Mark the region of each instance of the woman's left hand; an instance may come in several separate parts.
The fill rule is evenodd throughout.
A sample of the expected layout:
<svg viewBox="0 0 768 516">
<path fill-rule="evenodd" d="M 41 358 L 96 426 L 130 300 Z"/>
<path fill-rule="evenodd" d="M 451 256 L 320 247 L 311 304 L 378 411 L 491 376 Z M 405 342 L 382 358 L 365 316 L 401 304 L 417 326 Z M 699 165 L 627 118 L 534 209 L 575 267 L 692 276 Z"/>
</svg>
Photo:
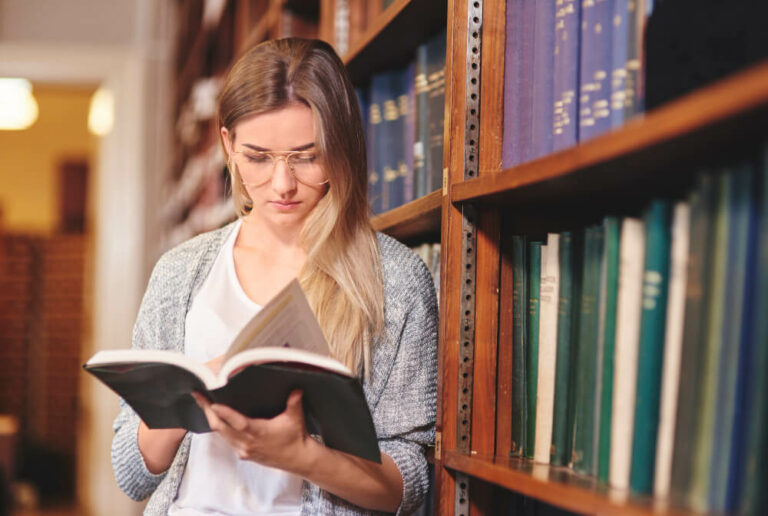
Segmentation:
<svg viewBox="0 0 768 516">
<path fill-rule="evenodd" d="M 225 405 L 212 403 L 199 393 L 193 393 L 194 398 L 205 414 L 211 429 L 223 437 L 236 451 L 240 459 L 248 460 L 303 476 L 310 450 L 315 442 L 309 435 L 306 429 L 302 407 L 302 392 L 297 390 L 291 393 L 287 399 L 285 411 L 272 419 L 257 419 L 249 418 Z"/>
</svg>

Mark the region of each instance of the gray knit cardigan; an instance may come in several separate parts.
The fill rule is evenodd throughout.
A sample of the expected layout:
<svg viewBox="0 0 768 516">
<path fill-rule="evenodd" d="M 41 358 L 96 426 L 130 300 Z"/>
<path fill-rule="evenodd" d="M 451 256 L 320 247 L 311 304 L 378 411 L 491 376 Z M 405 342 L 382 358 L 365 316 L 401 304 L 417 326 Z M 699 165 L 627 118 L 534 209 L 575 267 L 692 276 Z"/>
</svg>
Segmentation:
<svg viewBox="0 0 768 516">
<path fill-rule="evenodd" d="M 413 252 L 392 238 L 379 233 L 378 238 L 385 294 L 385 334 L 374 342 L 372 371 L 369 380 L 363 383 L 364 392 L 375 423 L 380 449 L 394 460 L 403 478 L 403 497 L 397 514 L 409 514 L 420 504 L 426 493 L 429 481 L 424 447 L 433 442 L 436 405 L 437 312 L 434 286 L 426 266 Z M 231 224 L 221 229 L 201 235 L 167 252 L 156 264 L 140 307 L 133 333 L 133 348 L 184 351 L 185 318 L 193 298 L 207 276 L 219 250 L 235 225 Z M 115 434 L 112 445 L 112 463 L 118 485 L 133 500 L 142 500 L 151 494 L 144 515 L 165 515 L 176 496 L 189 454 L 190 435 L 185 436 L 171 465 L 166 472 L 156 475 L 149 472 L 139 451 L 137 442 L 138 416 L 121 400 L 121 410 L 114 423 Z M 351 504 L 305 481 L 302 496 L 302 515 L 315 514 L 341 515 L 374 514 Z"/>
</svg>

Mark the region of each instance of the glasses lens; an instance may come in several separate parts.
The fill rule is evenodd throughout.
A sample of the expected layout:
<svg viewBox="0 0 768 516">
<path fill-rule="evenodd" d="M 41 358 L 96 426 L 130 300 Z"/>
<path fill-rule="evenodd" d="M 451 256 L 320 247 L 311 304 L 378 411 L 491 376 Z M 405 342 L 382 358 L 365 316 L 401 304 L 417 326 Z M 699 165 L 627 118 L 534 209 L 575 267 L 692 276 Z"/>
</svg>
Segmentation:
<svg viewBox="0 0 768 516">
<path fill-rule="evenodd" d="M 238 166 L 243 182 L 248 185 L 262 185 L 271 179 L 278 162 L 283 161 L 296 180 L 310 186 L 318 186 L 328 182 L 315 154 L 311 152 L 279 153 L 255 152 L 242 151 L 236 153 Z"/>
</svg>

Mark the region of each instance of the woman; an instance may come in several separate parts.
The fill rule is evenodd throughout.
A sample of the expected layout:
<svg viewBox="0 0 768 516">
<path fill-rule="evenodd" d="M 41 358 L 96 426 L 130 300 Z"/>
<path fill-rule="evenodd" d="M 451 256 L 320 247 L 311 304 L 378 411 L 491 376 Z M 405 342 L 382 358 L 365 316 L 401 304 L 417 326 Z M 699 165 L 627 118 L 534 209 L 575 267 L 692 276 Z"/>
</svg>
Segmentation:
<svg viewBox="0 0 768 516">
<path fill-rule="evenodd" d="M 125 403 L 115 423 L 112 457 L 118 485 L 135 500 L 151 497 L 144 514 L 354 514 L 378 511 L 409 513 L 421 503 L 429 483 L 424 449 L 435 437 L 437 306 L 431 279 L 424 263 L 398 242 L 371 229 L 366 197 L 365 148 L 358 103 L 341 61 L 328 45 L 319 41 L 287 39 L 263 43 L 250 50 L 232 67 L 219 101 L 221 136 L 228 162 L 239 220 L 219 230 L 201 235 L 164 254 L 154 269 L 138 315 L 133 338 L 133 347 L 177 350 L 217 368 L 220 357 L 244 323 L 291 279 L 298 277 L 331 347 L 332 354 L 360 375 L 383 454 L 379 465 L 322 446 L 307 434 L 301 409 L 301 392 L 291 393 L 284 413 L 270 420 L 252 419 L 196 396 L 215 432 L 191 435 L 180 429 L 148 429 Z"/>
</svg>

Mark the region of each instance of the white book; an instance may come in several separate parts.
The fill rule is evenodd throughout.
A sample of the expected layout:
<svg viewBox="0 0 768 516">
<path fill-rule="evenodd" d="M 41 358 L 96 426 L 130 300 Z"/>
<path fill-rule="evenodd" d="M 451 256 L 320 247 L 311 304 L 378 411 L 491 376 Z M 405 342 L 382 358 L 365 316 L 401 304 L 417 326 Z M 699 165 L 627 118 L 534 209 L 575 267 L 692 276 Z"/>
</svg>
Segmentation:
<svg viewBox="0 0 768 516">
<path fill-rule="evenodd" d="M 671 247 L 671 260 L 665 335 L 664 357 L 662 375 L 660 412 L 657 442 L 654 483 L 654 495 L 665 499 L 669 494 L 670 487 L 675 427 L 683 337 L 685 301 L 690 234 L 690 205 L 685 202 L 680 202 L 675 205 L 671 231 L 672 240 Z"/>
<path fill-rule="evenodd" d="M 559 284 L 559 234 L 549 233 L 547 240 L 547 244 L 542 246 L 541 255 L 541 274 L 539 326 L 539 347 L 535 433 L 534 461 L 547 464 L 550 462 L 552 435 L 557 341 L 557 327 Z"/>
<path fill-rule="evenodd" d="M 609 482 L 614 487 L 621 489 L 629 489 L 629 484 L 633 435 L 638 354 L 642 300 L 642 284 L 644 263 L 645 241 L 644 224 L 642 220 L 634 218 L 625 218 L 622 223 L 620 242 L 619 273 L 617 304 L 616 338 L 614 354 L 614 379 L 612 409 Z"/>
</svg>

